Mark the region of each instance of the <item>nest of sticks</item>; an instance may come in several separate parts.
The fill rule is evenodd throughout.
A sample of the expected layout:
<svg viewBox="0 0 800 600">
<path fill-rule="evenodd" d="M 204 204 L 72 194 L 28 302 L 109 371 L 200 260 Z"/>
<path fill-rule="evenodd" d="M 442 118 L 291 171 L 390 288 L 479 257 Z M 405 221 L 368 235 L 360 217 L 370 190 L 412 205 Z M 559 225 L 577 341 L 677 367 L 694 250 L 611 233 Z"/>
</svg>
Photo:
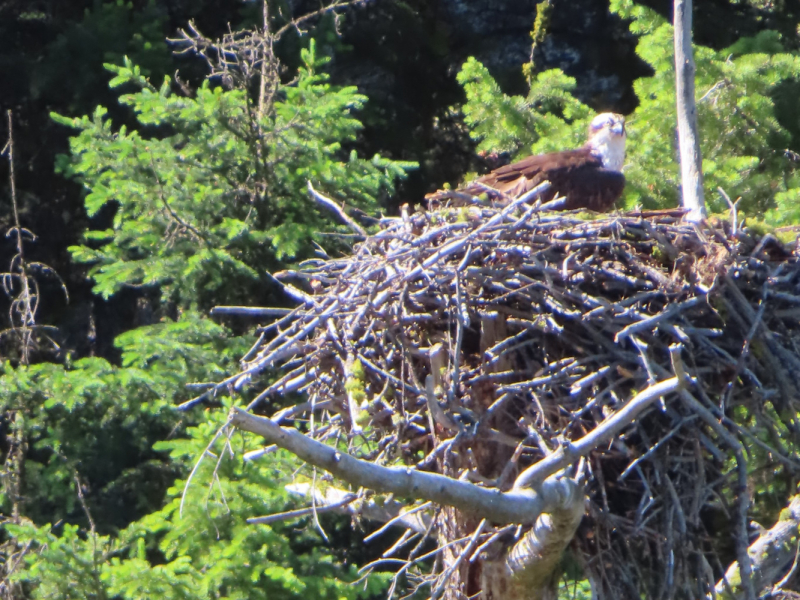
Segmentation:
<svg viewBox="0 0 800 600">
<path fill-rule="evenodd" d="M 718 580 L 737 555 L 736 542 L 746 544 L 745 518 L 773 519 L 795 489 L 799 465 L 790 457 L 800 441 L 797 419 L 800 382 L 800 265 L 793 250 L 772 237 L 753 234 L 736 222 L 682 224 L 680 211 L 593 215 L 540 211 L 540 207 L 517 203 L 502 207 L 472 206 L 423 211 L 383 220 L 379 232 L 356 245 L 352 255 L 337 259 L 312 260 L 277 276 L 301 305 L 266 328 L 244 361 L 236 385 L 255 382 L 259 373 L 277 368 L 281 376 L 250 404 L 279 422 L 305 421 L 304 429 L 319 440 L 347 440 L 351 454 L 384 465 L 406 465 L 506 491 L 518 474 L 565 442 L 586 436 L 636 393 L 672 374 L 669 346 L 680 345 L 683 363 L 693 382 L 694 407 L 673 393 L 644 413 L 610 443 L 595 449 L 582 466 L 587 474 L 588 510 L 571 549 L 603 598 L 701 596 Z M 764 495 L 755 497 L 748 480 L 771 481 Z M 281 398 L 295 391 L 305 396 L 289 408 Z"/>
</svg>

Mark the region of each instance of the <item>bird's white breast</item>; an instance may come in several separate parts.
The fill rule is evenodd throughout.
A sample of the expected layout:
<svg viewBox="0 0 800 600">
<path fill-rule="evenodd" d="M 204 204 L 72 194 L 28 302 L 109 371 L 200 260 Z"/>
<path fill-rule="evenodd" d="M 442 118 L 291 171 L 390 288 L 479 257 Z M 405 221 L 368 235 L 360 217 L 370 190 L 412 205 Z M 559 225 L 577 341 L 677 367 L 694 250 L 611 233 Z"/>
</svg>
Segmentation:
<svg viewBox="0 0 800 600">
<path fill-rule="evenodd" d="M 606 130 L 600 132 L 589 141 L 593 154 L 601 159 L 604 168 L 615 171 L 622 171 L 622 167 L 625 159 L 625 135 L 616 135 L 610 131 Z"/>
</svg>

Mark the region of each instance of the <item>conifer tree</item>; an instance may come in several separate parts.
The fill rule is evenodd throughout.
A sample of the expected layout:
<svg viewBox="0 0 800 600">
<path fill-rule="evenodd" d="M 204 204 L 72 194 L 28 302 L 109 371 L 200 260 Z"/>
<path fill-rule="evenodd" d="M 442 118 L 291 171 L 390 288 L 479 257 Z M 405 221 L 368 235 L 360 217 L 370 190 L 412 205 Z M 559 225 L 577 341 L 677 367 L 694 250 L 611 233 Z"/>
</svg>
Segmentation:
<svg viewBox="0 0 800 600">
<path fill-rule="evenodd" d="M 330 85 L 313 39 L 308 39 L 296 77 L 284 81 L 272 46 L 281 32 L 297 27 L 302 20 L 280 25 L 266 15 L 262 27 L 209 42 L 226 51 L 213 59 L 208 44 L 201 50 L 210 61 L 237 56 L 255 70 L 223 68 L 195 91 L 170 78 L 155 86 L 133 62 L 109 66 L 122 105 L 131 111 L 135 127 L 117 127 L 102 106 L 90 116 L 75 118 L 53 115 L 56 121 L 75 129 L 70 154 L 60 158 L 58 169 L 85 186 L 87 213 L 115 210 L 109 228 L 86 232 L 84 243 L 71 249 L 73 259 L 87 265 L 97 294 L 108 297 L 130 289 L 139 290 L 151 322 L 116 337 L 120 364 L 93 357 L 29 365 L 4 364 L 0 386 L 2 410 L 24 416 L 17 425 L 28 449 L 18 469 L 27 503 L 19 519 L 4 523 L 6 577 L 16 596 L 39 598 L 298 598 L 355 598 L 376 591 L 380 578 L 360 589 L 343 583 L 356 575 L 319 542 L 315 531 L 299 534 L 282 525 L 248 525 L 243 517 L 259 505 L 269 513 L 289 502 L 280 480 L 296 467 L 281 452 L 257 461 L 204 465 L 191 486 L 187 485 L 196 456 L 210 453 L 220 458 L 254 449 L 226 439 L 207 446 L 222 412 L 174 411 L 178 404 L 230 372 L 251 341 L 236 336 L 206 316 L 208 307 L 273 295 L 266 273 L 307 257 L 324 246 L 333 251 L 344 246 L 324 233 L 338 228 L 307 196 L 307 182 L 344 203 L 374 212 L 412 164 L 359 156 L 349 149 L 361 126 L 355 115 L 367 100 L 353 88 Z M 190 40 L 206 43 L 194 29 Z"/>
</svg>

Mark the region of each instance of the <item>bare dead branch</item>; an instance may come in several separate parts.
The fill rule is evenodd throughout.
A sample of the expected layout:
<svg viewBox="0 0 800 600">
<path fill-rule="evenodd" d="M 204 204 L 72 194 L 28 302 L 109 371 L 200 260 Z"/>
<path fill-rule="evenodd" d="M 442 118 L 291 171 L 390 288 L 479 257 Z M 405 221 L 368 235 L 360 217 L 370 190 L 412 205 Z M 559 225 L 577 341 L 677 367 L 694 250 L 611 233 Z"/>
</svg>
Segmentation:
<svg viewBox="0 0 800 600">
<path fill-rule="evenodd" d="M 343 209 L 333 200 L 316 191 L 313 187 L 311 181 L 308 181 L 308 190 L 311 197 L 313 199 L 324 208 L 333 212 L 338 218 L 355 232 L 360 235 L 366 237 L 366 231 L 345 213 Z"/>
<path fill-rule="evenodd" d="M 235 406 L 230 412 L 230 423 L 237 428 L 260 435 L 270 442 L 293 453 L 306 462 L 329 472 L 340 479 L 353 485 L 381 492 L 427 500 L 454 507 L 469 513 L 480 514 L 496 523 L 531 523 L 546 509 L 548 500 L 563 483 L 543 487 L 541 495 L 530 490 L 501 493 L 489 490 L 464 482 L 433 473 L 419 472 L 407 468 L 383 467 L 351 456 L 307 437 L 293 428 L 281 428 L 270 419 L 253 415 Z"/>
</svg>

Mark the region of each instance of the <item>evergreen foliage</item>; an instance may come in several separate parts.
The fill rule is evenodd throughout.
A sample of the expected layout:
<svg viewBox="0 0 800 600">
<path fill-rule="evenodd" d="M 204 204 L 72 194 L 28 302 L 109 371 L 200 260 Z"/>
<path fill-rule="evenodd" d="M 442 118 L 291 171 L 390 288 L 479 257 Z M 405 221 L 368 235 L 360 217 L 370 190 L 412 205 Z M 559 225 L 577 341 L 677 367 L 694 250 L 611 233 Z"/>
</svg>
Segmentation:
<svg viewBox="0 0 800 600">
<path fill-rule="evenodd" d="M 784 150 L 795 142 L 776 117 L 772 95 L 780 84 L 800 77 L 800 57 L 784 51 L 777 33 L 765 31 L 752 38 L 743 38 L 731 47 L 718 51 L 703 47 L 696 47 L 698 113 L 707 199 L 713 212 L 727 210 L 727 205 L 716 191 L 719 186 L 732 198 L 742 197 L 740 207 L 746 215 L 765 215 L 777 224 L 800 221 L 800 174 Z M 639 38 L 637 53 L 653 68 L 655 75 L 634 82 L 640 105 L 629 118 L 629 142 L 625 173 L 627 181 L 624 203 L 628 207 L 662 208 L 676 206 L 679 201 L 680 174 L 677 160 L 672 26 L 653 10 L 626 0 L 612 2 L 612 10 L 631 21 L 631 29 Z M 555 69 L 533 75 L 527 98 L 502 94 L 486 68 L 473 59 L 467 60 L 459 76 L 468 98 L 462 110 L 475 138 L 479 141 L 478 149 L 486 152 L 509 151 L 516 157 L 580 146 L 585 140 L 586 125 L 593 112 L 571 95 L 576 82 Z"/>
<path fill-rule="evenodd" d="M 207 82 L 197 89 L 174 93 L 171 79 L 156 88 L 132 61 L 107 68 L 115 74 L 110 86 L 127 91 L 119 101 L 135 115 L 134 127 L 115 126 L 106 109 L 98 106 L 91 117 L 69 118 L 54 114 L 54 120 L 75 129 L 70 155 L 59 157 L 58 170 L 84 185 L 87 214 L 111 221 L 106 230 L 85 232 L 85 243 L 70 249 L 75 260 L 89 264 L 95 291 L 107 298 L 126 288 L 158 291 L 160 300 L 147 299 L 157 322 L 118 335 L 119 365 L 98 357 L 32 365 L 5 365 L 0 383 L 0 401 L 18 445 L 19 464 L 8 462 L 3 511 L 15 517 L 4 524 L 4 553 L 14 594 L 37 598 L 294 598 L 349 599 L 373 593 L 384 584 L 377 577 L 360 589 L 345 583 L 357 574 L 318 542 L 318 534 L 297 524 L 247 525 L 246 517 L 282 510 L 289 500 L 282 486 L 297 467 L 281 454 L 242 465 L 242 440 L 226 438 L 207 448 L 228 409 L 178 414 L 175 405 L 197 394 L 196 382 L 217 382 L 233 370 L 247 344 L 196 309 L 238 301 L 250 303 L 271 292 L 262 274 L 312 254 L 314 239 L 336 249 L 341 246 L 320 234 L 338 227 L 307 198 L 306 182 L 343 201 L 374 213 L 393 188 L 394 180 L 415 165 L 380 158 L 362 159 L 350 148 L 362 126 L 354 114 L 367 100 L 353 87 L 335 87 L 320 70 L 329 59 L 316 56 L 314 40 L 301 52 L 302 65 L 293 81 L 279 84 L 267 105 L 254 102 L 249 85 L 223 87 Z M 209 453 L 221 459 L 202 462 L 190 487 L 186 481 L 197 459 Z"/>
<path fill-rule="evenodd" d="M 168 321 L 130 331 L 117 338 L 116 343 L 122 354 L 122 366 L 118 367 L 101 358 L 87 357 L 65 365 L 46 363 L 16 367 L 6 364 L 0 378 L 0 405 L 4 412 L 22 415 L 18 421 L 31 451 L 25 462 L 22 488 L 19 493 L 23 514 L 37 522 L 75 518 L 80 512 L 75 491 L 75 474 L 79 475 L 92 491 L 87 500 L 103 533 L 125 525 L 149 509 L 179 472 L 179 466 L 168 463 L 150 448 L 179 425 L 180 417 L 173 410 L 174 404 L 192 393 L 184 386 L 197 381 L 214 381 L 225 375 L 244 350 L 243 340 L 230 337 L 223 328 L 195 313 L 187 313 L 175 322 Z M 3 499 L 4 508 L 13 501 L 6 492 Z"/>
<path fill-rule="evenodd" d="M 308 256 L 317 232 L 334 229 L 330 219 L 316 209 L 305 193 L 307 181 L 358 207 L 375 212 L 382 196 L 392 191 L 394 179 L 415 165 L 387 160 L 377 156 L 368 161 L 342 148 L 354 140 L 361 125 L 352 114 L 367 100 L 353 87 L 333 87 L 319 70 L 330 59 L 316 57 L 314 41 L 302 54 L 304 65 L 293 84 L 280 86 L 271 110 L 261 116 L 245 88 L 228 90 L 205 83 L 191 99 L 173 93 L 169 78 L 157 90 L 129 60 L 124 67 L 107 66 L 117 75 L 110 81 L 113 87 L 134 86 L 138 91 L 121 96 L 120 101 L 133 109 L 143 130 L 114 129 L 100 106 L 91 117 L 71 119 L 54 114 L 54 119 L 79 131 L 71 140 L 72 156 L 60 159 L 59 170 L 80 180 L 87 190 L 86 207 L 90 217 L 111 202 L 117 205 L 111 229 L 88 232 L 85 245 L 71 248 L 74 259 L 91 264 L 96 292 L 108 297 L 124 286 L 159 285 L 168 299 L 208 303 L 209 293 L 217 302 L 234 301 L 235 282 L 257 281 L 263 269 L 274 269 L 280 260 Z"/>
<path fill-rule="evenodd" d="M 8 524 L 5 529 L 29 550 L 23 557 L 29 568 L 18 571 L 13 579 L 29 586 L 32 598 L 156 598 L 190 600 L 211 598 L 250 599 L 285 599 L 311 597 L 323 600 L 350 600 L 376 593 L 384 585 L 379 577 L 358 588 L 343 581 L 357 577 L 353 566 L 342 570 L 332 553 L 319 545 L 315 534 L 296 529 L 297 524 L 249 525 L 244 521 L 256 510 L 279 513 L 287 501 L 282 486 L 297 465 L 281 452 L 254 463 L 224 457 L 235 448 L 236 455 L 253 448 L 242 447 L 242 438 L 221 441 L 211 449 L 206 446 L 224 420 L 224 412 L 216 411 L 209 421 L 187 430 L 188 437 L 157 443 L 156 449 L 169 452 L 173 462 L 189 467 L 206 451 L 223 456 L 218 466 L 213 460 L 204 462 L 196 474 L 196 481 L 182 502 L 185 480 L 179 480 L 168 492 L 167 505 L 131 524 L 117 536 L 101 535 L 92 529 L 85 534 L 73 525 Z"/>
<path fill-rule="evenodd" d="M 590 108 L 579 101 L 571 93 L 575 87 L 575 81 L 559 70 L 549 70 L 532 77 L 529 92 L 526 97 L 504 95 L 485 66 L 473 58 L 466 61 L 457 79 L 464 87 L 467 99 L 462 109 L 474 139 L 478 140 L 478 150 L 488 152 L 509 152 L 516 158 L 533 153 L 549 152 L 582 144 L 585 139 L 585 129 L 593 114 Z"/>
</svg>

